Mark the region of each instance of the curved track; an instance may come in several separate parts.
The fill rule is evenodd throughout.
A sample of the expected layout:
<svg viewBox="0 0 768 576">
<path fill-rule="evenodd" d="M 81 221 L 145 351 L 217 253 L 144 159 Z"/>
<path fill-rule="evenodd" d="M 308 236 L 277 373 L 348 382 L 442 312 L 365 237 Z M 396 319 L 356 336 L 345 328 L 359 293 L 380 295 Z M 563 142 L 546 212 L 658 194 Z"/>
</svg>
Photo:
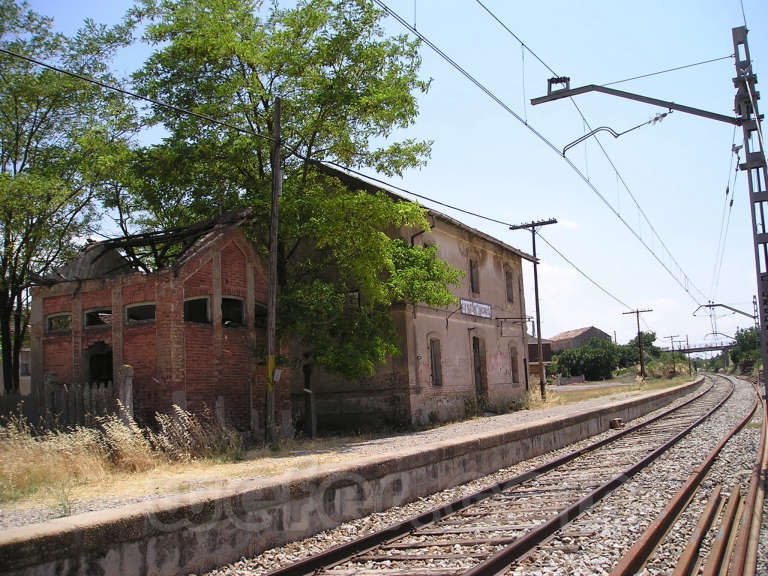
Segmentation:
<svg viewBox="0 0 768 576">
<path fill-rule="evenodd" d="M 284 576 L 314 573 L 338 576 L 356 575 L 425 576 L 495 574 L 523 555 L 603 498 L 661 455 L 724 404 L 733 392 L 733 384 L 718 381 L 690 401 L 639 425 L 461 500 L 289 566 L 270 572 L 271 576 Z"/>
</svg>

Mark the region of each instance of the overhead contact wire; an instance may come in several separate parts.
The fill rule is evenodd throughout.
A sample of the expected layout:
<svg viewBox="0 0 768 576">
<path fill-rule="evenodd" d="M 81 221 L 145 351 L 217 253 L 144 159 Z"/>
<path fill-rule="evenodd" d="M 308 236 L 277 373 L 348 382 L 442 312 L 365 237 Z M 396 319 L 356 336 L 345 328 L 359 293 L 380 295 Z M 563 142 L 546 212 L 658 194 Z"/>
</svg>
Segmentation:
<svg viewBox="0 0 768 576">
<path fill-rule="evenodd" d="M 595 135 L 595 139 L 604 156 L 609 163 L 640 213 L 661 245 L 684 278 L 687 283 L 703 297 L 707 296 L 693 283 L 661 237 L 634 195 L 597 135 Z M 546 63 L 528 46 L 501 20 L 479 0 L 475 0 L 481 7 L 546 68 L 555 76 L 560 76 L 553 68 Z M 731 55 L 723 57 L 644 75 L 636 78 L 656 75 L 675 70 L 690 67 L 733 57 Z M 590 131 L 594 130 L 575 100 L 571 97 L 569 99 Z M 614 84 L 631 80 L 631 79 L 610 83 Z M 684 287 L 685 292 L 689 291 Z"/>
<path fill-rule="evenodd" d="M 415 29 L 405 20 L 391 9 L 381 0 L 373 0 L 378 5 L 412 33 L 417 36 L 434 51 L 479 89 L 522 124 L 562 159 L 603 202 L 675 281 L 691 298 L 695 303 L 700 305 L 700 302 L 660 258 L 638 233 L 630 225 L 577 166 L 569 159 L 561 154 L 560 149 L 529 123 L 526 123 L 524 119 L 489 89 L 456 62 L 419 31 Z M 684 275 L 687 281 L 688 276 Z"/>
</svg>

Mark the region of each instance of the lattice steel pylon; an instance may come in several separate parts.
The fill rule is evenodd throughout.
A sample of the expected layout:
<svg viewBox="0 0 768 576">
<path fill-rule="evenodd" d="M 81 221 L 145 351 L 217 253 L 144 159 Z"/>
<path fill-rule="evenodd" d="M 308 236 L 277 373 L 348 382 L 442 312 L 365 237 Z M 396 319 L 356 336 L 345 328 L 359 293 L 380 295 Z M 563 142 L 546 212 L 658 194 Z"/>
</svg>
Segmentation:
<svg viewBox="0 0 768 576">
<path fill-rule="evenodd" d="M 747 174 L 753 230 L 759 308 L 761 357 L 764 371 L 768 368 L 768 182 L 766 167 L 766 159 L 759 112 L 757 105 L 759 95 L 755 89 L 757 78 L 753 72 L 747 40 L 747 27 L 732 28 L 736 76 L 733 80 L 736 91 L 734 111 L 741 117 L 744 140 L 745 161 L 738 167 Z M 764 379 L 764 392 L 768 390 L 768 379 Z"/>
</svg>

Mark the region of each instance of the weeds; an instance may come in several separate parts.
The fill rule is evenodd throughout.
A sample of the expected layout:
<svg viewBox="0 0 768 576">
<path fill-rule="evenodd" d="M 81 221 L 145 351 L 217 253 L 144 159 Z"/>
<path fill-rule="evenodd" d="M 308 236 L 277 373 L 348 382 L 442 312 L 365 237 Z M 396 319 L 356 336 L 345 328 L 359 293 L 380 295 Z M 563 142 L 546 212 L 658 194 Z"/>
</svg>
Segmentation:
<svg viewBox="0 0 768 576">
<path fill-rule="evenodd" d="M 114 473 L 147 471 L 168 462 L 187 462 L 198 459 L 225 461 L 240 460 L 244 450 L 242 439 L 236 431 L 217 424 L 207 417 L 200 418 L 174 405 L 172 414 L 156 414 L 157 430 L 140 427 L 120 405 L 117 413 L 97 418 L 98 428 L 79 427 L 39 431 L 32 428 L 22 415 L 15 414 L 0 421 L 0 502 L 19 500 L 42 491 L 54 500 L 63 516 L 72 512 L 71 494 L 74 485 L 99 481 Z"/>
</svg>

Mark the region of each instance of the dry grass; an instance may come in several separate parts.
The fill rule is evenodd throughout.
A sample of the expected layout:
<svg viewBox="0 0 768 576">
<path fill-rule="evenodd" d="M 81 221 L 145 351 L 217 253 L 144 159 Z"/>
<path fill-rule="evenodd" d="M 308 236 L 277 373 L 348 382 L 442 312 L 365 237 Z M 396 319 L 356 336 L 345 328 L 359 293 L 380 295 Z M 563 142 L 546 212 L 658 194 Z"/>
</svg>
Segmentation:
<svg viewBox="0 0 768 576">
<path fill-rule="evenodd" d="M 134 420 L 121 409 L 121 413 L 102 417 L 97 428 L 78 427 L 62 430 L 35 431 L 21 415 L 15 415 L 0 423 L 0 503 L 40 497 L 68 501 L 72 492 L 80 485 L 92 486 L 108 482 L 118 476 L 147 471 L 177 462 L 188 463 L 194 460 L 235 460 L 242 455 L 242 443 L 238 434 L 228 428 L 215 425 L 211 419 L 199 418 L 174 405 L 173 415 L 157 415 L 158 427 L 156 431 L 139 427 Z"/>
<path fill-rule="evenodd" d="M 158 427 L 153 431 L 139 428 L 134 422 L 115 416 L 103 420 L 99 429 L 78 428 L 67 431 L 54 431 L 36 435 L 22 419 L 12 418 L 0 427 L 0 505 L 19 508 L 43 506 L 58 508 L 62 514 L 72 513 L 75 501 L 92 499 L 94 494 L 117 500 L 144 495 L 176 493 L 221 485 L 233 479 L 267 477 L 285 472 L 312 469 L 345 461 L 344 447 L 386 436 L 382 434 L 335 436 L 316 439 L 283 439 L 279 452 L 263 447 L 244 452 L 238 436 L 233 431 L 214 427 L 205 418 L 199 419 L 177 408 L 172 415 L 158 416 Z M 549 391 L 547 402 L 541 402 L 536 385 L 531 391 L 527 407 L 533 410 L 627 392 L 637 393 L 666 388 L 690 381 L 687 376 L 671 379 L 647 380 L 643 383 L 587 390 Z"/>
<path fill-rule="evenodd" d="M 540 409 L 554 406 L 570 404 L 605 396 L 626 393 L 641 393 L 669 388 L 683 384 L 691 381 L 691 377 L 686 374 L 668 378 L 646 378 L 645 381 L 637 380 L 632 383 L 628 383 L 624 380 L 595 382 L 586 382 L 585 385 L 602 384 L 600 388 L 582 389 L 575 388 L 571 390 L 548 390 L 546 402 L 542 401 L 537 387 L 529 392 L 529 409 Z M 611 385 L 615 381 L 616 385 Z"/>
</svg>

